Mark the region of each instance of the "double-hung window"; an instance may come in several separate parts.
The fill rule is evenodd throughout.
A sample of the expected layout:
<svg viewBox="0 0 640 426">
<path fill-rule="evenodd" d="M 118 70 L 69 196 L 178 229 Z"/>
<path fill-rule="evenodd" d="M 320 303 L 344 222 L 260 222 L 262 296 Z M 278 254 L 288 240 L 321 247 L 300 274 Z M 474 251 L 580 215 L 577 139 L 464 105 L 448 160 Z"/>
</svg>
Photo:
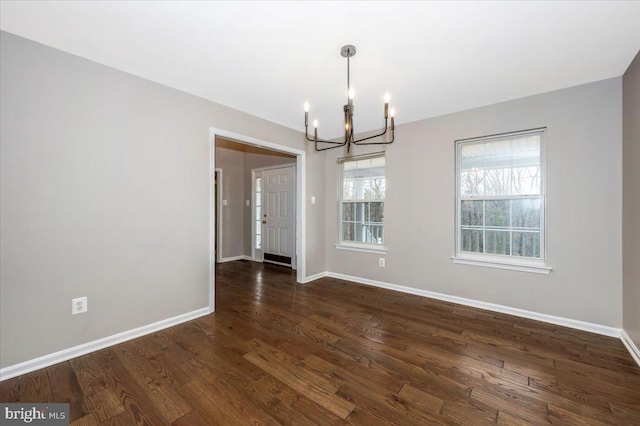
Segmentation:
<svg viewBox="0 0 640 426">
<path fill-rule="evenodd" d="M 384 242 L 384 211 L 386 184 L 385 175 L 385 159 L 384 154 L 375 154 L 368 156 L 362 156 L 355 158 L 343 159 L 339 160 L 340 172 L 340 228 L 339 232 L 340 238 L 340 248 L 361 246 L 365 248 L 382 249 Z"/>
<path fill-rule="evenodd" d="M 488 137 L 456 141 L 456 154 L 457 193 L 456 202 L 456 254 L 453 258 L 454 262 L 480 265 L 542 273 L 549 273 L 550 269 L 545 265 L 545 187 L 543 155 L 545 143 L 545 129 L 534 130 Z"/>
</svg>

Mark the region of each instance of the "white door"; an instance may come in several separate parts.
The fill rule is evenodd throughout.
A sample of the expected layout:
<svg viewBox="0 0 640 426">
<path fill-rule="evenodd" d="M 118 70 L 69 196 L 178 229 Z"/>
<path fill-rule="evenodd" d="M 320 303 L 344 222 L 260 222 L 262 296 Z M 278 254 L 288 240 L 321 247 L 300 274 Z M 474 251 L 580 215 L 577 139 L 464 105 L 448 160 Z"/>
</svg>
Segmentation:
<svg viewBox="0 0 640 426">
<path fill-rule="evenodd" d="M 262 185 L 264 205 L 263 216 L 262 248 L 264 261 L 295 267 L 295 166 L 264 170 L 262 174 Z"/>
</svg>

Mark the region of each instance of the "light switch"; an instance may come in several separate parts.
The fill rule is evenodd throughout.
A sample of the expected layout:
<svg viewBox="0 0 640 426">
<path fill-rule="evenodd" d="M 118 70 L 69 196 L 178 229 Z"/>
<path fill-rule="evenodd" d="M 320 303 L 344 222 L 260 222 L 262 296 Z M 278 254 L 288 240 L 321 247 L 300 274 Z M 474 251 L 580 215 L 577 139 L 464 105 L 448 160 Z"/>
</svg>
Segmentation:
<svg viewBox="0 0 640 426">
<path fill-rule="evenodd" d="M 229 205 L 228 204 L 227 200 L 225 199 L 222 200 L 222 205 L 225 206 Z"/>
<path fill-rule="evenodd" d="M 311 204 L 316 204 L 316 198 L 317 197 L 313 196 L 311 198 Z"/>
<path fill-rule="evenodd" d="M 246 200 L 246 206 L 250 206 L 250 200 Z"/>
</svg>

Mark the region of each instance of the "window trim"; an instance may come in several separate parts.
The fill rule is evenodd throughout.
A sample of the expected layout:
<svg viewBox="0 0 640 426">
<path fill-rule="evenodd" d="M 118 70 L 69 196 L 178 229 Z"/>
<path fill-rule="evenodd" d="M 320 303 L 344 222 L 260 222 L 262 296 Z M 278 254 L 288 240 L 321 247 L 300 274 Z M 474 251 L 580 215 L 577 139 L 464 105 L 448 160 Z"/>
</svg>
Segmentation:
<svg viewBox="0 0 640 426">
<path fill-rule="evenodd" d="M 351 251 L 355 251 L 369 253 L 382 254 L 386 254 L 388 250 L 384 245 L 372 243 L 367 243 L 346 241 L 342 241 L 342 242 L 334 244 L 336 249 Z"/>
<path fill-rule="evenodd" d="M 548 265 L 547 213 L 546 168 L 546 149 L 547 127 L 540 127 L 519 131 L 502 133 L 470 138 L 455 140 L 454 148 L 455 168 L 455 182 L 454 201 L 455 205 L 454 236 L 454 254 L 451 258 L 454 264 L 461 264 L 542 274 L 549 274 L 553 268 Z M 541 194 L 532 197 L 541 197 L 540 246 L 540 259 L 506 255 L 466 252 L 460 250 L 461 227 L 460 222 L 461 215 L 460 208 L 461 200 L 470 198 L 460 196 L 461 146 L 467 143 L 487 142 L 493 140 L 541 133 L 540 147 Z M 479 200 L 491 199 L 492 196 L 473 198 Z M 507 199 L 503 195 L 494 198 Z M 515 198 L 527 198 L 527 196 L 516 196 Z"/>
<path fill-rule="evenodd" d="M 381 157 L 385 159 L 385 197 L 382 201 L 386 207 L 386 191 L 387 187 L 386 180 L 387 171 L 386 164 L 386 154 L 384 150 L 377 152 L 347 157 L 338 158 L 337 162 L 338 164 L 338 204 L 337 208 L 338 212 L 338 242 L 334 245 L 336 249 L 383 254 L 387 253 L 387 249 L 385 245 L 386 239 L 386 224 L 384 218 L 382 223 L 384 236 L 382 244 L 361 242 L 357 241 L 342 240 L 342 217 L 344 182 L 344 176 L 343 163 L 348 162 Z M 379 199 L 366 201 L 380 202 Z"/>
</svg>

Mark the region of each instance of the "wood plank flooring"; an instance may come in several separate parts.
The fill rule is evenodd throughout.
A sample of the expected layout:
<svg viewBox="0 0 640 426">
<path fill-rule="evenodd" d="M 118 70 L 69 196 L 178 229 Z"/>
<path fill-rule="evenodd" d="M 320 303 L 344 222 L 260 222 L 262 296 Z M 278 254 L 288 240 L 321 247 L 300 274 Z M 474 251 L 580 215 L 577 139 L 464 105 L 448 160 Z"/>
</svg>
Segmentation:
<svg viewBox="0 0 640 426">
<path fill-rule="evenodd" d="M 430 424 L 485 425 L 567 424 L 574 425 L 640 425 L 640 370 L 619 340 L 539 322 L 328 278 L 301 285 L 296 284 L 293 270 L 250 262 L 231 262 L 217 266 L 216 312 L 212 315 L 0 383 L 0 402 L 69 402 L 72 425 L 241 425 L 250 424 L 343 425 L 421 425 Z"/>
</svg>

